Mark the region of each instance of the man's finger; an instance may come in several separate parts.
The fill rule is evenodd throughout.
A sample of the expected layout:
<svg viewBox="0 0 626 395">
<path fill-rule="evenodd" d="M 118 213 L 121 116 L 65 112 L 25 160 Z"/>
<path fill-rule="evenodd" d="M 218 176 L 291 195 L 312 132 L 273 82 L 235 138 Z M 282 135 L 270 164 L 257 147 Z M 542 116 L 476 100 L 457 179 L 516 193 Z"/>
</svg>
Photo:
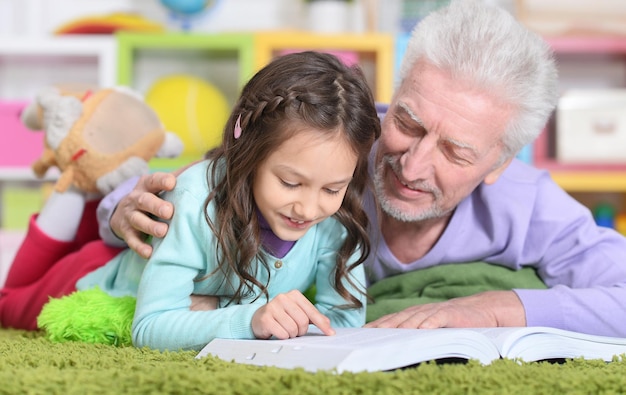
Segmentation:
<svg viewBox="0 0 626 395">
<path fill-rule="evenodd" d="M 143 258 L 148 259 L 152 252 L 152 247 L 148 244 L 141 240 L 140 238 L 133 234 L 132 236 L 128 236 L 126 241 L 130 249 L 131 249 L 137 253 Z"/>
<path fill-rule="evenodd" d="M 155 229 L 155 221 L 153 220 L 144 213 L 139 211 L 133 211 L 128 214 L 128 224 L 130 225 L 130 229 L 126 228 L 122 229 L 122 232 L 125 238 L 127 238 L 132 236 L 137 237 L 141 237 L 141 235 L 150 235 L 157 236 L 153 234 Z"/>
<path fill-rule="evenodd" d="M 137 199 L 137 206 L 134 211 L 139 210 L 153 215 L 159 218 L 164 219 L 171 219 L 173 212 L 173 206 L 171 203 L 164 200 L 160 197 L 152 193 L 148 192 L 143 192 Z"/>
<path fill-rule="evenodd" d="M 176 181 L 175 176 L 170 173 L 157 172 L 147 176 L 144 180 L 143 184 L 145 189 L 149 192 L 155 194 L 161 191 L 169 191 L 173 189 L 175 185 Z"/>
<path fill-rule="evenodd" d="M 408 318 L 405 312 L 398 312 L 400 313 L 395 313 L 383 316 L 378 319 L 367 324 L 365 327 L 388 328 L 395 328 Z"/>
</svg>

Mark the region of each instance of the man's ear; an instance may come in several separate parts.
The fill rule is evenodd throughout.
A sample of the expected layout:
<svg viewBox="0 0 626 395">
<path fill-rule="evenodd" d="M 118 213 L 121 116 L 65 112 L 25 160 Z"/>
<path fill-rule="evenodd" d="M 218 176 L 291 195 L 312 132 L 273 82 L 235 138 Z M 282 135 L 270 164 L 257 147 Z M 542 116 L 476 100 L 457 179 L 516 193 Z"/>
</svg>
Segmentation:
<svg viewBox="0 0 626 395">
<path fill-rule="evenodd" d="M 504 162 L 499 166 L 486 175 L 483 182 L 488 185 L 491 185 L 497 181 L 500 176 L 508 166 L 511 162 L 513 160 L 513 156 Z"/>
</svg>

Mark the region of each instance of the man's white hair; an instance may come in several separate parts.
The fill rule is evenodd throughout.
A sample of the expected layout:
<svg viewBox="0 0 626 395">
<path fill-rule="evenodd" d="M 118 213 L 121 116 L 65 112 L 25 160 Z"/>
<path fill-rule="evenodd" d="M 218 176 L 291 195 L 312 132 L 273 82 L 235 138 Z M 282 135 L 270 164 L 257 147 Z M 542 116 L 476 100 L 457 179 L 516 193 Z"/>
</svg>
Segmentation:
<svg viewBox="0 0 626 395">
<path fill-rule="evenodd" d="M 433 12 L 418 23 L 411 35 L 399 72 L 399 84 L 406 78 L 417 61 L 424 61 L 450 73 L 455 78 L 461 79 L 486 92 L 494 92 L 497 98 L 512 106 L 515 114 L 508 125 L 503 138 L 505 160 L 514 155 L 524 146 L 532 142 L 543 130 L 558 100 L 558 74 L 552 50 L 543 39 L 523 26 L 507 11 L 496 6 L 487 5 L 477 0 L 453 0 L 449 5 Z"/>
</svg>

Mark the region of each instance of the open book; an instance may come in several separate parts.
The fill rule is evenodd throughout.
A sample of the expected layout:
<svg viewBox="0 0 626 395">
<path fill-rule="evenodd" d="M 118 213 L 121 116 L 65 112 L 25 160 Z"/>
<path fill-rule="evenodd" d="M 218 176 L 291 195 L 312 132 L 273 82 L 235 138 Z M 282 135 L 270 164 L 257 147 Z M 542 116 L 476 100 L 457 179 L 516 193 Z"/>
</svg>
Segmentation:
<svg viewBox="0 0 626 395">
<path fill-rule="evenodd" d="M 493 328 L 451 328 L 433 329 L 337 328 L 335 336 L 325 336 L 312 325 L 307 335 L 287 340 L 250 340 L 216 339 L 207 344 L 195 358 L 212 355 L 228 361 L 248 364 L 286 368 L 301 368 L 313 372 L 319 370 L 334 370 L 338 372 L 383 371 L 405 367 L 432 360 L 452 358 L 475 359 L 486 365 L 499 358 L 510 358 L 529 362 L 543 360 L 569 358 L 599 359 L 607 361 L 626 353 L 626 338 L 596 336 L 545 327 Z"/>
</svg>

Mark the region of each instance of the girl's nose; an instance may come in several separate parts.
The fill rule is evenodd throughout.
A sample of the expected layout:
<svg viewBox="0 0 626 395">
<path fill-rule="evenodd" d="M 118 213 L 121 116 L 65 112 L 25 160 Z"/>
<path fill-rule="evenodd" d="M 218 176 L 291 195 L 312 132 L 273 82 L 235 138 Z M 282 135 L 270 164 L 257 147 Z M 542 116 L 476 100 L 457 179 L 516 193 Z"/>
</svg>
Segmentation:
<svg viewBox="0 0 626 395">
<path fill-rule="evenodd" d="M 306 221 L 315 219 L 317 213 L 317 209 L 318 205 L 317 198 L 314 193 L 310 193 L 306 194 L 302 194 L 298 200 L 294 205 L 294 212 L 297 217 L 297 219 Z"/>
</svg>

